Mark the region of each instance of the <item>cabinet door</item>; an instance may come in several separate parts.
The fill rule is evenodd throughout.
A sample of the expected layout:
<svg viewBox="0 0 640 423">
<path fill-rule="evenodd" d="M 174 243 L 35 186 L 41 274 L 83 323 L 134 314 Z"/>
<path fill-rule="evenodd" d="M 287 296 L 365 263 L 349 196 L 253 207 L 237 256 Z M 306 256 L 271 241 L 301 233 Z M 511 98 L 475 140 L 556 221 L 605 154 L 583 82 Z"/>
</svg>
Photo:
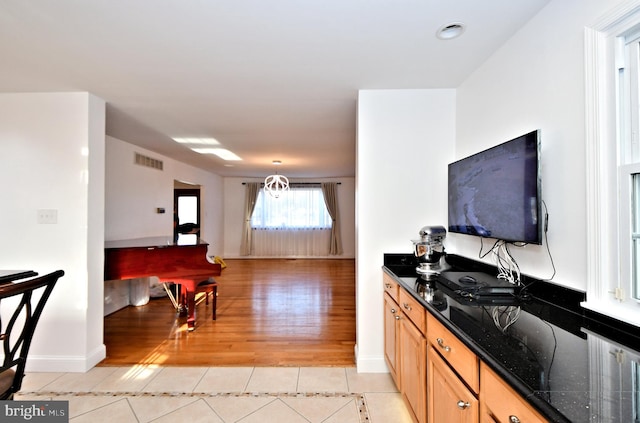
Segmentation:
<svg viewBox="0 0 640 423">
<path fill-rule="evenodd" d="M 399 324 L 400 314 L 398 306 L 388 294 L 384 294 L 384 324 L 385 330 L 384 335 L 385 355 L 385 359 L 389 368 L 390 373 L 398 389 L 401 389 L 400 381 L 398 371 L 398 359 L 400 358 L 399 349 L 400 345 L 399 340 Z"/>
<path fill-rule="evenodd" d="M 525 423 L 542 423 L 547 420 L 540 415 L 515 392 L 507 385 L 505 381 L 492 371 L 484 362 L 481 366 L 481 406 L 483 422 L 512 423 L 520 422 Z"/>
<path fill-rule="evenodd" d="M 428 406 L 429 422 L 438 423 L 442 422 L 451 423 L 477 423 L 479 420 L 479 410 L 478 401 L 473 394 L 464 384 L 434 349 L 430 346 L 427 359 L 428 367 Z"/>
<path fill-rule="evenodd" d="M 426 339 L 422 334 L 403 313 L 400 320 L 400 351 L 401 355 L 400 364 L 400 369 L 401 390 L 402 394 L 417 422 L 422 423 L 426 423 Z"/>
</svg>

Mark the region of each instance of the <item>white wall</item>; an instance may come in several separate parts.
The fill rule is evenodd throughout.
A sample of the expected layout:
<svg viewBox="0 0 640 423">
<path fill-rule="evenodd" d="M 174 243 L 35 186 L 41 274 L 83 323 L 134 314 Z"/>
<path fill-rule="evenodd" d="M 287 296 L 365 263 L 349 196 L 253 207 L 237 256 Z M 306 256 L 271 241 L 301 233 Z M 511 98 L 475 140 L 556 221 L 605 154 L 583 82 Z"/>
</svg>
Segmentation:
<svg viewBox="0 0 640 423">
<path fill-rule="evenodd" d="M 456 158 L 460 158 L 505 141 L 534 129 L 541 129 L 543 197 L 548 207 L 549 215 L 548 243 L 557 269 L 553 282 L 579 290 L 586 290 L 586 217 L 585 208 L 586 202 L 585 161 L 584 28 L 621 1 L 607 0 L 553 0 L 549 4 L 460 86 L 457 92 L 457 125 Z M 523 273 L 542 278 L 551 278 L 552 268 L 545 245 L 511 249 Z M 450 234 L 448 238 L 449 251 L 477 259 L 480 244 L 478 237 Z"/>
<path fill-rule="evenodd" d="M 0 94 L 0 144 L 3 150 L 0 160 L 0 174 L 5 182 L 2 186 L 3 206 L 1 210 L 0 229 L 3 241 L 0 247 L 0 269 L 32 269 L 43 274 L 62 268 L 66 274 L 58 282 L 45 308 L 34 337 L 27 366 L 30 371 L 86 371 L 102 359 L 105 353 L 102 341 L 102 292 L 104 165 L 105 102 L 87 93 L 31 93 L 27 94 Z M 57 209 L 57 224 L 37 224 L 36 215 L 38 209 Z"/>
<path fill-rule="evenodd" d="M 223 227 L 223 182 L 220 176 L 186 164 L 115 138 L 108 136 L 106 142 L 106 212 L 105 240 L 128 239 L 155 236 L 173 236 L 173 204 L 174 180 L 199 185 L 201 192 L 201 238 L 209 243 L 209 255 L 222 255 L 224 234 Z M 136 152 L 163 161 L 163 171 L 134 164 L 134 156 Z M 160 214 L 155 211 L 159 207 L 165 209 L 165 214 Z"/>
<path fill-rule="evenodd" d="M 411 240 L 417 238 L 420 228 L 426 225 L 447 225 L 447 219 L 447 163 L 452 162 L 455 139 L 455 90 L 364 90 L 359 92 L 356 179 L 356 246 L 357 368 L 359 372 L 385 372 L 383 337 L 383 307 L 382 266 L 384 253 L 409 253 L 413 251 Z"/>
<path fill-rule="evenodd" d="M 233 178 L 229 177 L 224 179 L 224 257 L 229 258 L 247 257 L 240 255 L 240 250 L 245 200 L 245 186 L 242 182 L 262 182 L 264 179 L 254 178 Z M 355 258 L 355 178 L 344 177 L 344 178 L 300 179 L 291 179 L 290 182 L 340 182 L 338 189 L 338 204 L 340 219 L 343 253 L 339 256 L 328 256 L 332 258 Z"/>
</svg>

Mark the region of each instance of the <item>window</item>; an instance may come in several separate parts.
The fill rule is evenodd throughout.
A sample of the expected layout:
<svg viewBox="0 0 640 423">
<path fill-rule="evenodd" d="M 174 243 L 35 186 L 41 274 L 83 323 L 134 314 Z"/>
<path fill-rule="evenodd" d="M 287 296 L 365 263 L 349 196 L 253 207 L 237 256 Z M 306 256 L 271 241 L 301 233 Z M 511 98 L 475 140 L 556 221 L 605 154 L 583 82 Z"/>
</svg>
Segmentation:
<svg viewBox="0 0 640 423">
<path fill-rule="evenodd" d="M 251 228 L 268 229 L 322 229 L 331 228 L 332 221 L 326 208 L 321 187 L 310 187 L 298 188 L 294 187 L 276 199 L 267 194 L 262 189 L 259 193 L 251 221 Z"/>
<path fill-rule="evenodd" d="M 594 27 L 585 29 L 585 51 L 587 126 L 586 130 L 587 152 L 587 241 L 588 267 L 587 300 L 584 307 L 635 325 L 640 326 L 640 112 L 640 1 L 636 0 L 619 6 L 606 15 Z"/>
<path fill-rule="evenodd" d="M 278 198 L 274 198 L 261 190 L 258 195 L 251 220 L 252 239 L 252 255 L 263 257 L 292 256 L 298 257 L 307 256 L 327 256 L 330 251 L 330 245 L 332 220 L 328 213 L 325 203 L 322 188 L 309 186 L 299 187 L 294 186 Z"/>
<path fill-rule="evenodd" d="M 640 47 L 638 41 L 640 34 L 637 30 L 632 28 L 617 37 L 615 54 L 616 62 L 617 122 L 618 180 L 619 188 L 618 192 L 620 271 L 620 279 L 617 287 L 614 291 L 616 298 L 620 301 L 624 301 L 627 292 L 634 300 L 640 299 L 639 294 L 638 276 L 640 272 L 639 247 L 640 238 L 638 234 L 640 227 L 638 223 L 640 219 L 640 155 L 638 147 L 639 107 L 639 86 L 640 76 L 638 62 Z"/>
<path fill-rule="evenodd" d="M 634 173 L 631 175 L 632 179 L 632 191 L 631 212 L 632 226 L 630 231 L 631 257 L 630 261 L 632 264 L 631 275 L 631 293 L 633 298 L 637 300 L 640 299 L 640 173 Z"/>
</svg>

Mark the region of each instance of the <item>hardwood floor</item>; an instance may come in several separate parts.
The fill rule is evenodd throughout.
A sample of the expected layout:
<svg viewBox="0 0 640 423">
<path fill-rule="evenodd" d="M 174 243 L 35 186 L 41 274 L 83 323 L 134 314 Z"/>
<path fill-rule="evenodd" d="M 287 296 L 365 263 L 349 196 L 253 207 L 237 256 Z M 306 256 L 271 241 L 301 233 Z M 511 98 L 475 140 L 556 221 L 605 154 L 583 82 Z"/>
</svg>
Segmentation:
<svg viewBox="0 0 640 423">
<path fill-rule="evenodd" d="M 129 306 L 104 318 L 104 336 L 107 358 L 99 365 L 114 366 L 137 364 L 151 364 L 185 366 L 354 366 L 355 324 L 355 264 L 353 259 L 251 259 L 247 260 L 227 260 L 228 266 L 216 280 L 219 284 L 216 322 L 211 319 L 211 306 L 202 301 L 197 304 L 196 328 L 192 333 L 186 330 L 186 317 L 179 317 L 168 298 L 152 299 L 147 305 L 139 307 Z"/>
</svg>

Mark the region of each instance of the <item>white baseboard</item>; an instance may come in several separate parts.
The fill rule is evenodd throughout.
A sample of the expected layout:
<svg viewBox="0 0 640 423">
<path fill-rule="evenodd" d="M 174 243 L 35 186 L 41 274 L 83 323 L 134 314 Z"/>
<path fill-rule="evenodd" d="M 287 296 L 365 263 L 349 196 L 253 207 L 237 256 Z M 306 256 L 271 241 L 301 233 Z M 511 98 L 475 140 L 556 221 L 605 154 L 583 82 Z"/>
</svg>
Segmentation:
<svg viewBox="0 0 640 423">
<path fill-rule="evenodd" d="M 357 345 L 355 346 L 356 368 L 358 373 L 389 373 L 389 370 L 385 361 L 384 356 L 369 356 L 359 355 Z"/>
<path fill-rule="evenodd" d="M 33 355 L 29 355 L 26 364 L 26 372 L 67 372 L 84 373 L 91 369 L 106 357 L 106 347 L 103 343 L 87 356 L 55 356 Z"/>
</svg>

